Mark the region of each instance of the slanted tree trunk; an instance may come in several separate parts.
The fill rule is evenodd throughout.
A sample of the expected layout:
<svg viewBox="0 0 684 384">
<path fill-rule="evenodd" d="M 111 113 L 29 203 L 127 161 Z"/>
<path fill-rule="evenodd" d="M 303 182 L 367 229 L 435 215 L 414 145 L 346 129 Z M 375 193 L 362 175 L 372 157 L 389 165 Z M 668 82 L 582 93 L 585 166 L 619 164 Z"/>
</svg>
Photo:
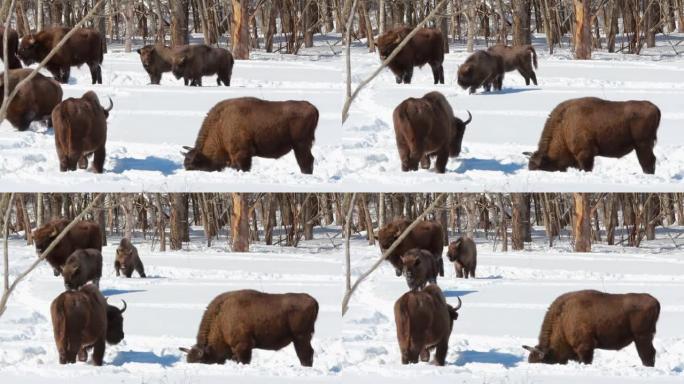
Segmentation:
<svg viewBox="0 0 684 384">
<path fill-rule="evenodd" d="M 574 36 L 575 52 L 575 59 L 583 60 L 587 60 L 591 59 L 592 36 L 591 31 L 591 25 L 590 0 L 573 0 L 575 11 L 575 32 Z"/>
<path fill-rule="evenodd" d="M 249 252 L 249 219 L 248 196 L 244 193 L 232 193 L 231 232 L 231 248 L 233 252 Z"/>
<path fill-rule="evenodd" d="M 591 207 L 589 194 L 583 193 L 573 193 L 574 205 L 574 220 L 573 231 L 575 240 L 574 251 L 577 252 L 591 252 Z"/>
</svg>

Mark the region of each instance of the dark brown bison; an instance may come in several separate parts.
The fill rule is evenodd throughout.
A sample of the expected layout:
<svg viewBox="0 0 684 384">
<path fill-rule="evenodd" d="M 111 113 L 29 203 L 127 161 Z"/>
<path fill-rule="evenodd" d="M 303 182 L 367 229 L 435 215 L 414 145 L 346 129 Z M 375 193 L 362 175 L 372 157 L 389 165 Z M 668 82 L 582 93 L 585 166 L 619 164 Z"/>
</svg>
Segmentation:
<svg viewBox="0 0 684 384">
<path fill-rule="evenodd" d="M 447 255 L 450 261 L 454 263 L 456 273 L 457 277 L 462 278 L 475 277 L 475 272 L 477 264 L 477 251 L 475 243 L 470 237 L 461 237 L 455 241 L 450 243 L 448 248 Z"/>
<path fill-rule="evenodd" d="M 398 341 L 401 352 L 402 364 L 417 363 L 419 356 L 421 361 L 428 361 L 430 357 L 430 350 L 436 348 L 434 359 L 435 364 L 441 366 L 445 365 L 449 339 L 453 326 L 453 322 L 459 317 L 457 312 L 461 305 L 461 301 L 458 297 L 459 304 L 455 308 L 448 304 L 440 288 L 436 285 L 430 285 L 421 291 L 411 291 L 404 294 L 395 302 L 394 312 Z"/>
<path fill-rule="evenodd" d="M 187 363 L 224 364 L 226 360 L 231 360 L 244 364 L 250 364 L 253 349 L 279 350 L 292 343 L 302 366 L 312 366 L 314 352 L 311 343 L 319 307 L 317 301 L 307 294 L 288 293 L 284 294 L 269 294 L 251 290 L 241 290 L 224 293 L 216 297 L 208 306 L 201 321 L 197 337 L 197 343 L 190 348 L 180 348 L 181 352 L 187 352 Z"/>
<path fill-rule="evenodd" d="M 172 65 L 174 50 L 168 46 L 160 45 L 147 45 L 137 50 L 144 68 L 149 75 L 151 84 L 159 84 L 163 73 L 172 71 Z"/>
<path fill-rule="evenodd" d="M 206 45 L 188 45 L 180 49 L 172 55 L 172 72 L 177 79 L 183 78 L 185 85 L 198 86 L 202 86 L 202 77 L 217 75 L 217 86 L 222 84 L 229 87 L 231 78 L 234 61 L 231 53 L 227 49 L 210 47 Z"/>
<path fill-rule="evenodd" d="M 317 108 L 307 101 L 268 101 L 250 97 L 245 97 L 221 101 L 210 110 L 201 127 L 194 148 L 186 147 L 184 166 L 186 170 L 220 171 L 228 167 L 246 172 L 251 170 L 252 157 L 279 158 L 293 150 L 298 164 L 302 173 L 309 174 L 313 173 L 314 158 L 311 152 L 319 115 Z"/>
<path fill-rule="evenodd" d="M 131 277 L 134 270 L 138 273 L 141 278 L 145 278 L 146 277 L 143 264 L 140 258 L 136 247 L 127 238 L 123 238 L 120 243 L 116 251 L 116 256 L 114 266 L 116 272 L 116 276 L 120 276 L 120 270 L 127 278 Z"/>
<path fill-rule="evenodd" d="M 106 45 L 104 37 L 94 29 L 83 28 L 75 32 L 48 62 L 46 67 L 56 80 L 62 83 L 68 83 L 71 67 L 87 64 L 91 72 L 92 84 L 102 84 L 101 66 Z M 68 32 L 70 28 L 58 27 L 52 27 L 36 33 L 24 36 L 21 41 L 18 52 L 18 56 L 27 66 L 37 62 L 41 62 Z"/>
<path fill-rule="evenodd" d="M 563 101 L 551 113 L 546 121 L 536 152 L 524 154 L 530 156 L 528 169 L 532 170 L 555 171 L 565 171 L 570 167 L 576 168 L 589 172 L 593 170 L 594 158 L 598 156 L 620 158 L 635 150 L 644 174 L 655 174 L 656 158 L 653 152 L 661 115 L 659 108 L 648 101 L 634 101 L 614 102 L 591 97 Z"/>
<path fill-rule="evenodd" d="M 441 32 L 435 29 L 423 28 L 417 32 L 392 60 L 388 65 L 389 69 L 394 73 L 397 83 L 401 83 L 410 84 L 415 66 L 421 67 L 426 64 L 430 65 L 433 74 L 434 84 L 444 83 L 444 73 L 442 64 L 444 59 L 444 41 Z M 405 27 L 398 27 L 388 31 L 381 35 L 375 40 L 381 60 L 386 60 L 392 52 L 411 31 L 411 28 Z"/>
<path fill-rule="evenodd" d="M 501 90 L 505 73 L 503 60 L 500 56 L 491 54 L 486 51 L 480 50 L 469 56 L 463 64 L 458 67 L 457 76 L 458 85 L 465 89 L 469 88 L 469 93 L 473 95 L 479 87 L 483 87 L 486 92 L 489 92 L 493 86 L 495 90 Z"/>
<path fill-rule="evenodd" d="M 62 267 L 70 255 L 78 249 L 85 249 L 92 248 L 101 251 L 102 247 L 102 238 L 99 226 L 96 222 L 84 220 L 75 224 L 61 241 L 47 254 L 46 259 L 53 269 L 55 277 L 62 273 Z M 36 250 L 39 255 L 43 253 L 57 236 L 67 227 L 70 221 L 65 219 L 55 219 L 32 231 L 32 236 L 35 244 Z"/>
<path fill-rule="evenodd" d="M 51 113 L 55 106 L 61 102 L 63 94 L 60 84 L 54 80 L 39 73 L 27 83 L 22 86 L 10 103 L 7 112 L 7 118 L 14 127 L 21 131 L 27 130 L 33 121 L 42 121 L 46 122 L 48 126 L 52 126 Z M 28 77 L 32 70 L 30 69 L 14 69 L 9 71 L 9 85 L 8 94 L 12 92 L 19 82 Z M 4 72 L 0 76 L 0 104 L 4 99 Z"/>
<path fill-rule="evenodd" d="M 126 308 L 120 309 L 109 305 L 96 286 L 86 285 L 80 289 L 63 292 L 51 303 L 51 316 L 55 341 L 59 354 L 60 364 L 75 363 L 78 355 L 78 361 L 86 361 L 88 356 L 88 349 L 93 348 L 93 365 L 102 366 L 106 343 L 117 344 L 123 339 L 123 319 L 122 315 Z"/>
<path fill-rule="evenodd" d="M 412 230 L 393 251 L 386 259 L 393 265 L 397 276 L 401 276 L 403 268 L 401 256 L 413 248 L 425 249 L 433 254 L 439 266 L 439 275 L 444 276 L 443 262 L 442 258 L 443 242 L 443 229 L 440 223 L 433 221 L 423 221 L 416 226 Z M 379 229 L 377 236 L 381 251 L 384 253 L 402 233 L 406 229 L 410 226 L 411 222 L 404 218 L 398 218 Z"/>
<path fill-rule="evenodd" d="M 65 289 L 70 290 L 78 289 L 90 281 L 99 288 L 99 281 L 102 275 L 102 255 L 100 251 L 96 249 L 80 249 L 73 252 L 67 259 L 62 269 L 62 274 L 64 281 Z"/>
<path fill-rule="evenodd" d="M 500 56 L 503 60 L 504 66 L 504 70 L 508 72 L 516 70 L 524 77 L 527 86 L 530 84 L 530 79 L 537 86 L 537 79 L 533 67 L 536 69 L 538 66 L 536 52 L 532 45 L 526 45 L 514 47 L 511 47 L 500 44 L 488 48 L 489 53 Z"/>
<path fill-rule="evenodd" d="M 16 31 L 10 28 L 7 35 L 8 59 L 8 65 L 5 65 L 6 69 L 17 69 L 22 68 L 21 64 L 17 56 L 18 44 L 19 44 L 18 35 Z M 4 26 L 0 26 L 0 60 L 4 60 L 4 34 L 5 30 Z"/>
<path fill-rule="evenodd" d="M 661 307 L 657 299 L 648 294 L 609 294 L 593 290 L 584 290 L 564 294 L 558 297 L 548 309 L 543 322 L 537 347 L 522 346 L 531 353 L 528 359 L 529 363 L 564 364 L 571 360 L 587 364 L 592 364 L 595 349 L 619 350 L 634 342 L 643 365 L 652 367 L 655 363 L 655 349 L 652 344 Z"/>
<path fill-rule="evenodd" d="M 106 152 L 105 148 L 107 133 L 107 119 L 113 106 L 111 99 L 109 108 L 102 107 L 96 94 L 92 91 L 88 91 L 80 98 L 68 98 L 55 107 L 52 113 L 52 119 L 54 126 L 55 141 L 57 153 L 60 161 L 60 172 L 76 170 L 77 166 L 81 169 L 86 169 L 88 165 L 88 157 L 93 153 L 93 171 L 102 174 Z"/>
<path fill-rule="evenodd" d="M 422 290 L 428 283 L 436 284 L 439 271 L 439 264 L 430 251 L 414 248 L 405 253 L 401 257 L 401 261 L 403 265 L 402 271 L 408 286 L 412 291 Z"/>
<path fill-rule="evenodd" d="M 422 168 L 426 169 L 430 167 L 430 156 L 436 156 L 435 170 L 439 173 L 445 173 L 448 159 L 459 155 L 466 126 L 471 122 L 472 117 L 468 111 L 469 119 L 465 122 L 455 117 L 452 109 L 445 97 L 437 91 L 426 94 L 421 98 L 408 98 L 396 107 L 393 114 L 393 119 L 397 145 L 402 164 L 402 171 L 418 170 L 419 161 Z"/>
</svg>

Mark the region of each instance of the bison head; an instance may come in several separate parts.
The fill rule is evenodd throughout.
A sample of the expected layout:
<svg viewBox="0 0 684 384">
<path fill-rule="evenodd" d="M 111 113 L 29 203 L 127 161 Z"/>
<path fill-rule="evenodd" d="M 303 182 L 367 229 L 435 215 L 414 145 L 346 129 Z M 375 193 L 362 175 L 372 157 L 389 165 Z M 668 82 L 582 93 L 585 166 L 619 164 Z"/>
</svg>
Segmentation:
<svg viewBox="0 0 684 384">
<path fill-rule="evenodd" d="M 523 153 L 529 156 L 528 170 L 556 171 L 561 170 L 556 163 L 547 155 L 538 151 L 533 152 L 535 153 Z"/>
<path fill-rule="evenodd" d="M 556 362 L 552 354 L 547 348 L 543 348 L 539 346 L 531 347 L 523 344 L 523 348 L 530 352 L 528 359 L 528 363 L 539 363 L 552 364 Z"/>
<path fill-rule="evenodd" d="M 428 251 L 415 248 L 408 251 L 400 257 L 403 265 L 402 270 L 403 275 L 405 276 L 406 282 L 411 291 L 417 291 L 424 287 L 428 282 L 431 277 L 427 275 L 430 268 L 429 263 L 434 263 L 434 256 Z"/>
<path fill-rule="evenodd" d="M 122 268 L 126 269 L 127 266 L 133 266 L 133 249 L 130 245 L 128 246 L 120 245 L 116 251 L 116 260 L 120 263 Z"/>
<path fill-rule="evenodd" d="M 375 45 L 377 46 L 380 58 L 382 61 L 386 60 L 393 51 L 401 42 L 403 38 L 407 36 L 408 32 L 405 28 L 401 28 L 388 31 L 381 35 L 375 39 Z"/>
<path fill-rule="evenodd" d="M 35 39 L 35 35 L 30 34 L 23 37 L 21 41 L 17 52 L 17 56 L 22 60 L 25 66 L 31 65 L 39 60 L 39 45 Z"/>
<path fill-rule="evenodd" d="M 136 51 L 139 55 L 144 68 L 147 69 L 154 65 L 155 59 L 155 55 L 154 46 L 149 45 L 138 49 Z"/>
<path fill-rule="evenodd" d="M 462 89 L 466 89 L 474 85 L 474 81 L 473 77 L 474 77 L 475 68 L 470 64 L 466 63 L 459 66 L 457 73 L 457 83 Z"/>
<path fill-rule="evenodd" d="M 182 52 L 173 58 L 172 63 L 172 73 L 176 79 L 180 79 L 184 76 L 185 68 L 188 63 L 187 57 Z"/>
<path fill-rule="evenodd" d="M 463 137 L 467 126 L 471 122 L 472 118 L 471 112 L 467 111 L 469 118 L 464 122 L 458 118 L 454 117 L 453 124 L 454 131 L 454 135 L 450 144 L 449 149 L 449 155 L 454 158 L 460 154 Z"/>
<path fill-rule="evenodd" d="M 188 152 L 180 152 L 184 157 L 184 167 L 186 170 L 213 171 L 220 171 L 226 166 L 218 164 L 211 159 L 205 155 L 199 150 L 195 148 L 184 146 L 183 148 Z"/>
<path fill-rule="evenodd" d="M 461 248 L 463 243 L 463 238 L 460 238 L 455 241 L 450 243 L 448 248 L 447 255 L 448 259 L 452 262 L 457 261 L 461 252 Z"/>
<path fill-rule="evenodd" d="M 126 311 L 127 307 L 126 301 L 122 300 L 124 308 L 120 309 L 112 305 L 107 304 L 107 324 L 106 339 L 107 343 L 112 344 L 117 344 L 122 341 L 124 337 L 123 324 L 123 318 L 122 314 Z"/>
<path fill-rule="evenodd" d="M 194 345 L 190 348 L 179 347 L 179 350 L 186 353 L 187 357 L 186 359 L 188 363 L 214 364 L 218 362 L 213 351 L 211 347 L 205 345 L 203 346 Z"/>
<path fill-rule="evenodd" d="M 64 285 L 66 290 L 75 290 L 82 286 L 86 283 L 88 279 L 85 275 L 86 273 L 81 267 L 80 262 L 81 258 L 78 257 L 79 253 L 86 253 L 82 250 L 76 250 L 67 260 L 65 264 L 62 268 L 62 274 L 64 281 Z"/>
<path fill-rule="evenodd" d="M 447 304 L 447 309 L 449 313 L 450 319 L 453 325 L 453 321 L 457 320 L 459 315 L 457 311 L 461 308 L 462 304 L 461 298 L 457 296 L 458 304 L 456 307 L 450 306 L 452 305 Z"/>
</svg>

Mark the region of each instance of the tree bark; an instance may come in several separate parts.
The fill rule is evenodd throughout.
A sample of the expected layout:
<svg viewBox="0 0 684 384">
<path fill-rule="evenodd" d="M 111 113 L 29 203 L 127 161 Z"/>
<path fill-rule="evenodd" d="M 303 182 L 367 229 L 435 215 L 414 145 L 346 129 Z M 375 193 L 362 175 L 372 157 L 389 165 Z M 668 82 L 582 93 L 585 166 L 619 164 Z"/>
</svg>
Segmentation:
<svg viewBox="0 0 684 384">
<path fill-rule="evenodd" d="M 591 59 L 592 36 L 591 31 L 591 25 L 590 0 L 573 0 L 575 11 L 575 32 L 574 36 L 575 52 L 575 59 L 586 60 Z"/>
<path fill-rule="evenodd" d="M 512 42 L 513 46 L 518 46 L 530 44 L 531 40 L 530 21 L 530 0 L 512 0 L 513 30 L 513 38 Z"/>
<path fill-rule="evenodd" d="M 170 250 L 181 250 L 184 236 L 185 223 L 187 219 L 185 216 L 185 199 L 183 194 L 177 193 L 169 194 L 169 198 L 171 205 L 170 230 Z"/>
<path fill-rule="evenodd" d="M 189 4 L 189 0 L 174 0 L 170 2 L 171 22 L 171 42 L 172 46 L 188 45 L 189 41 L 188 19 L 187 17 Z"/>
<path fill-rule="evenodd" d="M 250 36 L 249 35 L 249 0 L 232 0 L 233 8 L 231 31 L 231 44 L 233 57 L 237 60 L 245 60 L 249 59 Z"/>
<path fill-rule="evenodd" d="M 526 216 L 527 205 L 523 193 L 511 193 L 512 215 L 512 221 L 511 225 L 512 233 L 512 250 L 524 250 L 525 230 L 528 220 Z"/>
<path fill-rule="evenodd" d="M 247 194 L 243 193 L 231 193 L 232 200 L 231 225 L 231 248 L 233 252 L 249 252 L 249 211 L 248 207 Z"/>
<path fill-rule="evenodd" d="M 591 252 L 591 217 L 590 198 L 589 194 L 583 193 L 573 193 L 574 205 L 574 221 L 573 230 L 575 239 L 574 252 Z"/>
</svg>

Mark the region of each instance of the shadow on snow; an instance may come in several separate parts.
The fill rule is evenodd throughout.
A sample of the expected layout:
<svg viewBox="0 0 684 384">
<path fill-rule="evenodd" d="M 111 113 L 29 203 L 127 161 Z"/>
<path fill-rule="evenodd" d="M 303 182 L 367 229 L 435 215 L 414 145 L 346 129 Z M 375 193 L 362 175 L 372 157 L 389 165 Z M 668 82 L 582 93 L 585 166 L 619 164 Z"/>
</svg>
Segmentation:
<svg viewBox="0 0 684 384">
<path fill-rule="evenodd" d="M 525 168 L 525 165 L 517 163 L 509 163 L 505 164 L 495 159 L 488 159 L 468 158 L 466 159 L 461 159 L 458 168 L 452 172 L 460 173 L 464 173 L 467 171 L 475 170 L 486 171 L 498 171 L 507 174 L 512 174 Z"/>
<path fill-rule="evenodd" d="M 523 357 L 507 353 L 498 352 L 494 350 L 492 350 L 485 352 L 470 350 L 460 351 L 457 360 L 452 364 L 458 366 L 463 366 L 469 363 L 501 364 L 506 368 L 513 368 L 523 361 Z"/>
<path fill-rule="evenodd" d="M 144 159 L 130 158 L 122 158 L 116 159 L 116 163 L 112 170 L 115 173 L 121 173 L 132 170 L 143 171 L 154 171 L 162 173 L 164 176 L 168 176 L 172 174 L 177 170 L 182 169 L 182 165 L 173 161 L 153 156 L 149 156 Z"/>
<path fill-rule="evenodd" d="M 112 289 L 105 289 L 101 291 L 102 295 L 107 297 L 116 295 L 120 295 L 124 294 L 142 292 L 146 292 L 146 290 L 139 290 L 141 289 L 136 290 L 132 290 Z"/>
<path fill-rule="evenodd" d="M 133 363 L 156 364 L 160 365 L 164 367 L 169 367 L 180 361 L 180 357 L 175 355 L 163 355 L 159 356 L 152 352 L 122 351 L 118 352 L 111 364 L 115 366 L 121 366 L 127 363 Z"/>
</svg>

